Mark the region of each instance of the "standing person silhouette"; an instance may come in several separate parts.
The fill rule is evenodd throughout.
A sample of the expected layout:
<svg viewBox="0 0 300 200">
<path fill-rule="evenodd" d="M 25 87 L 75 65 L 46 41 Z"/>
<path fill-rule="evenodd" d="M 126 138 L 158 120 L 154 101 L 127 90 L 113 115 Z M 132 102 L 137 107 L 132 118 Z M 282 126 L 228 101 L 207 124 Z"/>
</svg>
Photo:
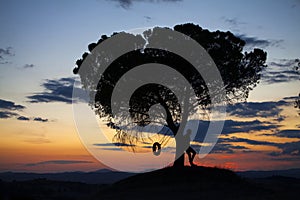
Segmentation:
<svg viewBox="0 0 300 200">
<path fill-rule="evenodd" d="M 185 144 L 187 145 L 185 146 L 189 146 L 185 151 L 188 156 L 190 165 L 192 166 L 196 166 L 193 162 L 194 158 L 196 154 L 196 152 L 190 145 L 190 138 L 192 133 L 191 129 L 189 129 L 185 132 L 187 133 L 183 136 Z"/>
</svg>

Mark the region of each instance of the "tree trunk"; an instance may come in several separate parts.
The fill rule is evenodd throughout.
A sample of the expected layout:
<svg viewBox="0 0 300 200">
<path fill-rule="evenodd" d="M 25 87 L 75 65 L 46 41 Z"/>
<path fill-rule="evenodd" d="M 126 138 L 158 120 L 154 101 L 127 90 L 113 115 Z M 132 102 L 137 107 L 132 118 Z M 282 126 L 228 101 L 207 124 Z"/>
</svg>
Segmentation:
<svg viewBox="0 0 300 200">
<path fill-rule="evenodd" d="M 175 160 L 173 164 L 173 167 L 180 168 L 180 167 L 184 167 L 184 164 L 185 156 L 184 152 L 182 148 L 179 147 L 181 146 L 175 137 L 176 145 L 176 151 Z"/>
<path fill-rule="evenodd" d="M 175 160 L 173 164 L 173 167 L 184 167 L 184 162 L 185 154 L 184 156 L 185 150 L 184 148 L 183 150 L 182 144 L 178 138 L 182 138 L 180 137 L 175 137 L 177 135 L 179 128 L 174 122 L 172 118 L 172 116 L 170 112 L 168 107 L 164 101 L 161 101 L 160 103 L 164 108 L 166 112 L 167 116 L 166 121 L 168 126 L 171 130 L 175 138 L 176 144 L 176 149 Z"/>
</svg>

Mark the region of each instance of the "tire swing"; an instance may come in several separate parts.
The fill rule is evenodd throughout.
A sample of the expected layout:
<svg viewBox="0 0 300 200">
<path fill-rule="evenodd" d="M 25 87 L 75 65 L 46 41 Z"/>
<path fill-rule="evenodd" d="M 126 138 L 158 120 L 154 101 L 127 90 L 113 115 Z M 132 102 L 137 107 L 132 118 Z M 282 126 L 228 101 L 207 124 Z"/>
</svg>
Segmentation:
<svg viewBox="0 0 300 200">
<path fill-rule="evenodd" d="M 161 148 L 162 146 L 164 147 L 169 141 L 171 137 L 165 135 L 163 138 L 161 138 L 159 142 L 155 142 L 152 147 L 153 154 L 156 156 L 159 156 L 161 152 Z"/>
<path fill-rule="evenodd" d="M 161 152 L 161 144 L 157 142 L 155 142 L 152 147 L 153 153 L 155 156 L 159 156 Z"/>
</svg>

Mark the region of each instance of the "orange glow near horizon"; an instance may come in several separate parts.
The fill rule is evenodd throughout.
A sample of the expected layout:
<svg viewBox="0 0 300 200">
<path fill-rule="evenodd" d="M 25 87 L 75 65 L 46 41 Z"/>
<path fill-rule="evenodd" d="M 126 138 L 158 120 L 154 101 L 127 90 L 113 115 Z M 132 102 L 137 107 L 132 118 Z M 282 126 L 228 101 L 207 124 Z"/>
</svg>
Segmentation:
<svg viewBox="0 0 300 200">
<path fill-rule="evenodd" d="M 14 119 L 0 119 L 2 136 L 0 142 L 0 171 L 22 171 L 45 172 L 68 171 L 91 171 L 108 167 L 95 158 L 91 154 L 84 146 L 76 130 L 72 115 L 64 115 L 71 111 L 69 107 L 55 112 L 52 110 L 48 115 L 54 119 L 61 118 L 64 120 L 54 120 L 44 123 L 29 121 L 21 121 Z M 272 152 L 282 152 L 278 147 L 266 145 L 253 145 L 242 142 L 228 142 L 229 145 L 247 147 L 246 151 L 237 149 L 232 153 L 212 153 L 201 159 L 196 155 L 195 162 L 197 165 L 226 168 L 237 171 L 248 170 L 264 170 L 269 169 L 292 168 L 300 166 L 300 161 L 293 160 L 287 155 L 283 155 L 279 157 L 270 158 L 268 154 Z M 295 138 L 280 138 L 275 136 L 273 131 L 262 131 L 246 133 L 240 132 L 221 137 L 226 138 L 235 137 L 258 141 L 262 141 L 278 143 L 297 142 L 300 140 Z M 144 163 L 128 163 L 133 161 L 121 156 L 117 151 L 111 150 L 107 147 L 95 146 L 96 150 L 104 154 L 106 158 L 112 159 L 121 166 L 127 166 L 130 164 L 135 167 Z M 138 149 L 135 153 L 141 155 L 145 155 L 145 163 L 151 170 L 152 149 L 148 147 Z M 298 122 L 295 116 L 288 115 L 289 122 L 284 121 L 280 123 L 282 129 L 287 129 L 295 127 Z M 154 161 L 158 163 L 164 156 L 173 162 L 174 154 L 172 151 L 161 152 L 163 156 L 156 156 Z M 115 132 L 108 129 L 104 129 L 109 142 L 111 140 Z M 171 139 L 167 147 L 175 148 L 175 144 L 174 139 Z M 130 147 L 122 147 L 123 151 L 131 151 Z M 39 105 L 36 109 L 40 111 L 46 112 L 45 108 L 39 108 Z M 49 109 L 54 109 L 58 105 L 49 105 Z M 289 108 L 283 111 L 286 115 L 290 112 Z M 56 161 L 68 161 L 71 162 L 62 164 Z M 200 145 L 196 142 L 191 143 L 195 145 Z M 189 165 L 187 158 L 185 164 Z M 154 139 L 154 141 L 159 140 L 159 138 Z M 172 165 L 171 161 L 168 165 Z"/>
</svg>

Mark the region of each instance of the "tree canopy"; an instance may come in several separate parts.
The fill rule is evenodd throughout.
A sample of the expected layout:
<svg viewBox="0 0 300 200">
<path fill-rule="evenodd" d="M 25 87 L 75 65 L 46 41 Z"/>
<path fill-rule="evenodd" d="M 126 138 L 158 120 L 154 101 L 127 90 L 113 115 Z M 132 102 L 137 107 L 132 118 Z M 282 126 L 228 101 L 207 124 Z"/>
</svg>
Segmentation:
<svg viewBox="0 0 300 200">
<path fill-rule="evenodd" d="M 123 55 L 112 61 L 108 68 L 99 76 L 99 82 L 95 83 L 91 82 L 91 77 L 95 76 L 102 63 L 110 59 L 110 55 L 102 56 L 95 60 L 91 69 L 92 74 L 81 73 L 80 69 L 87 56 L 93 53 L 93 48 L 105 41 L 118 33 L 114 33 L 110 36 L 102 35 L 97 43 L 92 43 L 88 45 L 89 52 L 85 52 L 80 59 L 76 61 L 76 66 L 72 72 L 79 75 L 84 88 L 92 88 L 92 84 L 97 84 L 97 89 L 95 97 L 91 106 L 95 109 L 97 114 L 102 118 L 110 119 L 113 117 L 111 108 L 112 104 L 111 98 L 115 87 L 120 78 L 126 73 L 137 66 L 148 63 L 157 63 L 169 66 L 177 71 L 187 79 L 197 97 L 195 101 L 191 105 L 197 105 L 204 109 L 209 108 L 211 101 L 207 87 L 203 78 L 187 60 L 173 53 L 166 50 L 160 49 L 147 48 L 148 45 L 154 42 L 155 32 L 162 28 L 157 27 L 152 30 L 148 30 L 144 32 L 144 36 L 126 33 L 137 39 L 136 49 Z M 265 65 L 267 53 L 260 49 L 254 49 L 249 52 L 244 52 L 245 41 L 237 37 L 230 32 L 214 31 L 203 29 L 198 25 L 188 23 L 174 26 L 173 30 L 177 31 L 186 35 L 198 42 L 208 53 L 215 63 L 220 73 L 224 83 L 224 88 L 227 102 L 245 101 L 249 95 L 249 91 L 253 89 L 259 81 L 261 72 Z M 131 119 L 136 122 L 139 126 L 145 126 L 151 122 L 149 111 L 152 106 L 158 104 L 164 108 L 165 112 L 165 126 L 169 128 L 175 137 L 181 122 L 185 116 L 181 115 L 182 106 L 179 102 L 175 94 L 170 88 L 154 83 L 152 84 L 146 84 L 137 89 L 131 96 L 129 104 L 130 107 L 129 111 Z M 117 132 L 116 137 L 118 141 L 134 143 L 134 141 L 139 139 L 139 135 L 133 136 L 122 130 L 117 125 L 110 121 L 109 126 L 115 128 Z M 193 112 L 194 107 L 190 106 L 188 109 Z M 171 78 L 166 74 L 166 78 Z M 144 39 L 147 38 L 147 43 Z"/>
</svg>

